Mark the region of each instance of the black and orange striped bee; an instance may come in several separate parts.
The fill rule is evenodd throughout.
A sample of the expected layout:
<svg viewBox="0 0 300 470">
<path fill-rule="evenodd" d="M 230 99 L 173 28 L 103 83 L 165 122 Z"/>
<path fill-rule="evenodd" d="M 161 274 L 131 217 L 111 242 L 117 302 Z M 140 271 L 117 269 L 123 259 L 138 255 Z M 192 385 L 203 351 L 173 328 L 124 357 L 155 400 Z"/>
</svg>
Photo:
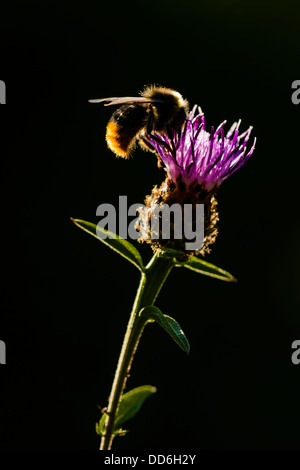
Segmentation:
<svg viewBox="0 0 300 470">
<path fill-rule="evenodd" d="M 147 140 L 147 134 L 151 135 L 152 131 L 159 133 L 173 130 L 182 126 L 189 112 L 189 104 L 177 91 L 163 87 L 157 86 L 149 86 L 143 91 L 139 97 L 116 97 L 90 100 L 91 103 L 102 103 L 106 106 L 120 106 L 112 115 L 107 125 L 106 134 L 106 139 L 108 147 L 118 156 L 125 158 L 129 157 L 137 142 L 148 149 L 153 150 L 152 145 Z"/>
</svg>

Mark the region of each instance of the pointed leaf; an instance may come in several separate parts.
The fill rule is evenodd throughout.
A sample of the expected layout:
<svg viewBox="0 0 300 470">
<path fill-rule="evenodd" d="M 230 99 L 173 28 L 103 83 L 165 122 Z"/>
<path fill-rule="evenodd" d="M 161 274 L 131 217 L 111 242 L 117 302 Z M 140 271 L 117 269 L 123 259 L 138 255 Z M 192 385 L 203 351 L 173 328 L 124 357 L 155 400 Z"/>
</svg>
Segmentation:
<svg viewBox="0 0 300 470">
<path fill-rule="evenodd" d="M 105 412 L 104 413 L 101 418 L 99 422 L 100 423 L 96 423 L 96 433 L 100 435 L 103 435 L 105 430 L 105 426 L 106 418 L 107 416 Z"/>
<path fill-rule="evenodd" d="M 237 279 L 228 272 L 214 265 L 194 256 L 192 256 L 185 262 L 175 264 L 178 267 L 183 266 L 189 269 L 207 276 L 219 279 L 230 282 L 237 282 Z"/>
<path fill-rule="evenodd" d="M 160 252 L 160 256 L 162 257 L 169 258 L 179 258 L 187 255 L 186 254 L 186 253 L 169 248 L 162 248 Z"/>
<path fill-rule="evenodd" d="M 143 317 L 149 321 L 156 321 L 172 338 L 184 351 L 188 353 L 190 349 L 189 343 L 185 335 L 177 321 L 171 317 L 162 313 L 157 307 L 153 306 L 149 306 L 142 309 L 139 316 Z"/>
<path fill-rule="evenodd" d="M 140 409 L 146 399 L 157 391 L 157 389 L 150 385 L 146 385 L 135 388 L 124 394 L 121 399 L 117 414 L 117 417 L 115 423 L 115 429 L 119 429 L 123 424 L 134 416 Z"/>
<path fill-rule="evenodd" d="M 119 236 L 92 223 L 83 220 L 70 218 L 79 228 L 80 228 L 93 236 L 105 244 L 125 258 L 133 264 L 142 271 L 144 270 L 143 262 L 141 256 L 139 252 L 131 243 Z M 97 237 L 97 233 L 105 234 L 107 238 L 103 239 L 98 236 Z"/>
<path fill-rule="evenodd" d="M 116 417 L 114 425 L 114 434 L 123 434 L 127 431 L 120 429 L 123 424 L 134 416 L 140 409 L 146 399 L 147 398 L 156 392 L 156 388 L 150 385 L 146 385 L 135 388 L 124 394 L 121 398 Z M 96 426 L 97 432 L 103 434 L 105 428 L 106 414 L 104 414 L 100 421 L 99 426 Z"/>
</svg>

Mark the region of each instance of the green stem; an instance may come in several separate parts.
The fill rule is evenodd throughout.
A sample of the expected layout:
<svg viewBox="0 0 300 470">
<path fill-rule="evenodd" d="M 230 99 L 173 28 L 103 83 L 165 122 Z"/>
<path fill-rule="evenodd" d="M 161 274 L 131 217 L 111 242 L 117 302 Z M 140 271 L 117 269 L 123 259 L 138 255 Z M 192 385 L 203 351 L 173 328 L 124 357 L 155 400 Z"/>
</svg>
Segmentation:
<svg viewBox="0 0 300 470">
<path fill-rule="evenodd" d="M 142 274 L 140 282 L 128 324 L 121 351 L 110 395 L 109 402 L 106 413 L 107 414 L 104 431 L 101 441 L 100 450 L 108 450 L 112 447 L 114 424 L 119 403 L 124 389 L 134 355 L 140 338 L 146 323 L 139 315 L 140 310 L 145 307 L 153 305 L 160 291 L 174 264 L 173 259 L 160 257 L 156 253 L 153 257 Z"/>
</svg>

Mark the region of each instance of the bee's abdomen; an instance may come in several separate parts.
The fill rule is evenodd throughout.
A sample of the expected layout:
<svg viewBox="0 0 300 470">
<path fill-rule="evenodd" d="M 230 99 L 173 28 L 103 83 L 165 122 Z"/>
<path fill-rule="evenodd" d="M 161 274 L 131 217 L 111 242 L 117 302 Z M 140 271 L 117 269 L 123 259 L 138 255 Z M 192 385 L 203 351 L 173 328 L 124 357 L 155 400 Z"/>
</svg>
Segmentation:
<svg viewBox="0 0 300 470">
<path fill-rule="evenodd" d="M 109 148 L 117 155 L 124 158 L 128 157 L 131 150 L 135 143 L 137 136 L 146 123 L 147 117 L 147 109 L 145 106 L 133 104 L 130 104 L 119 107 L 113 114 L 107 126 L 106 135 L 106 140 Z"/>
</svg>

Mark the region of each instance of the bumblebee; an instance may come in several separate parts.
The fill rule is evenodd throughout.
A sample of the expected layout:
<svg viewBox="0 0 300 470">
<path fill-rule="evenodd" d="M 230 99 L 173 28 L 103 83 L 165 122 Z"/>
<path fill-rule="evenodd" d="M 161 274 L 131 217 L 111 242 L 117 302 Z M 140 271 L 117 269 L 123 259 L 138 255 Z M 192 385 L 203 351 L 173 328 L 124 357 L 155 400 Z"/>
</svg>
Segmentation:
<svg viewBox="0 0 300 470">
<path fill-rule="evenodd" d="M 106 106 L 110 106 L 115 105 L 120 107 L 113 113 L 107 125 L 106 132 L 106 141 L 108 146 L 117 156 L 125 158 L 129 157 L 137 142 L 148 149 L 154 151 L 153 147 L 147 139 L 147 134 L 153 138 L 152 131 L 157 133 L 168 132 L 181 128 L 189 112 L 189 104 L 177 91 L 163 87 L 155 86 L 149 86 L 143 91 L 139 97 L 117 97 L 89 100 L 92 103 L 102 103 Z"/>
</svg>

